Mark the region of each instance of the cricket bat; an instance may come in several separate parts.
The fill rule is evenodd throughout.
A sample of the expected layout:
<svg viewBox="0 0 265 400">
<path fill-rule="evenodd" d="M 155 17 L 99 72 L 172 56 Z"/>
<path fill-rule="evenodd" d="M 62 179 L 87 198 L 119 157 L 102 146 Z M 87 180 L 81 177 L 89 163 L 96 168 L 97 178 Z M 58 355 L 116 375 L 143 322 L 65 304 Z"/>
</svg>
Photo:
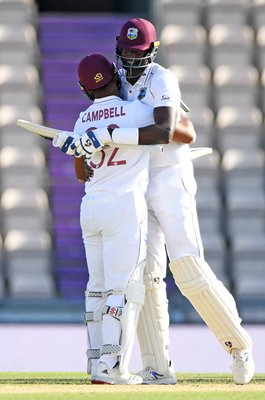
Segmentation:
<svg viewBox="0 0 265 400">
<path fill-rule="evenodd" d="M 17 125 L 31 132 L 32 133 L 42 137 L 46 139 L 51 140 L 55 137 L 55 135 L 61 131 L 61 130 L 48 127 L 41 125 L 25 120 L 21 119 L 17 119 Z M 110 147 L 122 147 L 139 149 L 153 153 L 163 153 L 163 146 L 159 145 L 134 145 L 118 144 L 112 143 Z M 207 155 L 212 153 L 212 148 L 206 147 L 201 147 L 199 148 L 191 148 L 190 156 L 191 160 L 199 157 Z"/>
</svg>

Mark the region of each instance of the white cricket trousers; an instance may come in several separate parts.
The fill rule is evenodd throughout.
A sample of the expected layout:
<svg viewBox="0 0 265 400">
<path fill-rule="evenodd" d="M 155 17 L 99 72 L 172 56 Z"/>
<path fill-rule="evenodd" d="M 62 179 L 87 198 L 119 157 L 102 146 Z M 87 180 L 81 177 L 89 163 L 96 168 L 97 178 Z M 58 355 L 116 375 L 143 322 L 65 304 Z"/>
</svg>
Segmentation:
<svg viewBox="0 0 265 400">
<path fill-rule="evenodd" d="M 88 194 L 83 197 L 80 210 L 80 221 L 89 275 L 88 290 L 98 292 L 116 289 L 123 289 L 125 290 L 130 277 L 134 270 L 146 260 L 147 214 L 145 198 L 143 193 L 127 192 L 121 195 L 105 195 L 98 198 L 91 198 Z"/>
<path fill-rule="evenodd" d="M 164 245 L 165 243 L 170 261 L 189 255 L 199 256 L 203 259 L 203 249 L 197 215 L 195 197 L 197 187 L 193 172 L 193 167 L 192 162 L 188 161 L 179 165 L 159 168 L 152 168 L 150 174 L 147 196 L 147 201 L 149 213 L 148 226 L 148 256 L 154 260 L 153 264 L 160 268 L 162 277 L 166 277 L 166 267 Z"/>
</svg>

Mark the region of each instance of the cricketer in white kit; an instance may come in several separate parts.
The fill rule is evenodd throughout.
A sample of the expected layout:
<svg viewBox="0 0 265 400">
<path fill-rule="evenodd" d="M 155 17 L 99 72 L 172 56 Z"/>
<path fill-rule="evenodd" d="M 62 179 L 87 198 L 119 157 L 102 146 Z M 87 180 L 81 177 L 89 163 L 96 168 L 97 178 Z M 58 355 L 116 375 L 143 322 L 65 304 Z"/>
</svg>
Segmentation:
<svg viewBox="0 0 265 400">
<path fill-rule="evenodd" d="M 101 347 L 101 339 L 96 332 L 90 335 L 90 349 L 88 354 L 101 351 L 100 361 L 105 362 L 111 369 L 117 361 L 117 354 L 121 352 L 119 337 L 125 334 L 125 330 L 122 331 L 117 315 L 125 305 L 125 297 L 132 296 L 132 301 L 142 306 L 144 297 L 144 287 L 142 283 L 142 277 L 146 254 L 147 216 L 145 197 L 148 179 L 149 161 L 149 153 L 130 149 L 109 147 L 97 152 L 88 163 L 94 170 L 93 179 L 85 184 L 85 195 L 82 200 L 80 219 L 89 273 L 86 295 L 87 324 L 92 326 L 98 321 L 90 321 L 91 312 L 97 313 L 101 324 L 101 312 L 104 305 L 106 313 L 103 317 L 102 325 L 103 339 L 103 351 Z M 111 96 L 104 98 L 96 99 L 89 109 L 80 114 L 73 132 L 82 134 L 88 129 L 100 127 L 105 124 L 117 127 L 134 126 L 136 120 L 142 125 L 149 125 L 152 120 L 152 113 L 149 108 L 143 108 L 138 100 L 132 103 L 124 102 L 116 96 Z M 110 354 L 104 354 L 104 345 L 109 347 Z M 129 326 L 129 331 L 133 338 L 133 326 Z M 136 325 L 136 321 L 131 320 L 131 324 Z M 103 293 L 102 297 L 97 297 L 99 293 Z M 87 115 L 94 116 L 88 119 Z"/>
<path fill-rule="evenodd" d="M 195 200 L 196 184 L 193 173 L 193 165 L 190 159 L 190 149 L 189 145 L 173 141 L 163 146 L 164 150 L 162 154 L 150 154 L 149 183 L 146 197 L 148 206 L 148 260 L 145 270 L 144 279 L 146 287 L 146 298 L 144 306 L 141 311 L 138 326 L 138 334 L 144 370 L 151 367 L 160 374 L 165 375 L 165 383 L 169 382 L 174 383 L 175 375 L 168 350 L 169 346 L 169 328 L 168 305 L 165 280 L 167 267 L 167 259 L 165 251 L 165 243 L 170 260 L 174 260 L 190 254 L 203 258 L 203 250 L 197 221 Z M 181 94 L 177 80 L 170 71 L 155 63 L 148 65 L 136 83 L 132 86 L 126 79 L 126 73 L 123 69 L 119 71 L 122 85 L 123 98 L 130 101 L 138 99 L 144 104 L 148 104 L 154 108 L 159 107 L 179 107 Z M 154 378 L 153 383 L 160 382 Z"/>
<path fill-rule="evenodd" d="M 166 274 L 165 243 L 170 261 L 169 265 L 176 283 L 182 293 L 191 303 L 225 349 L 232 357 L 232 371 L 235 383 L 244 385 L 250 381 L 254 373 L 254 363 L 252 355 L 252 340 L 241 324 L 234 298 L 218 279 L 204 259 L 203 250 L 197 217 L 195 200 L 196 184 L 193 173 L 193 166 L 189 158 L 189 145 L 173 142 L 166 145 L 162 155 L 151 155 L 147 200 L 149 213 L 148 228 L 148 257 L 144 277 L 146 288 L 145 302 L 139 319 L 138 334 L 141 349 L 144 371 L 139 373 L 143 378 L 145 383 L 170 384 L 176 381 L 168 352 L 168 320 L 167 299 L 165 285 L 163 280 Z M 133 18 L 124 24 L 117 39 L 116 52 L 122 62 L 124 69 L 121 74 L 123 95 L 126 100 L 138 99 L 154 108 L 154 115 L 166 108 L 179 107 L 180 93 L 177 80 L 170 71 L 153 62 L 158 46 L 155 29 L 149 21 L 139 18 Z M 100 140 L 104 145 L 104 138 L 99 135 Z"/>
<path fill-rule="evenodd" d="M 232 372 L 236 383 L 244 384 L 250 381 L 254 373 L 254 364 L 252 356 L 252 340 L 243 327 L 233 297 L 215 275 L 204 259 L 203 248 L 200 234 L 195 202 L 196 186 L 188 144 L 172 142 L 164 146 L 165 150 L 161 156 L 151 155 L 147 200 L 149 213 L 148 228 L 148 257 L 145 272 L 146 297 L 139 321 L 139 339 L 141 344 L 145 371 L 141 374 L 145 380 L 151 383 L 156 380 L 154 370 L 160 372 L 167 377 L 166 372 L 170 375 L 170 367 L 165 368 L 169 358 L 166 350 L 168 337 L 167 322 L 163 322 L 163 312 L 159 305 L 166 303 L 161 301 L 165 296 L 163 290 L 153 291 L 147 288 L 161 285 L 166 274 L 166 262 L 163 250 L 163 233 L 170 262 L 169 266 L 177 285 L 182 293 L 191 303 L 228 353 L 232 355 Z M 156 111 L 161 107 L 174 107 L 175 91 L 179 92 L 177 80 L 170 71 L 153 62 L 150 56 L 156 46 L 156 31 L 149 21 L 135 18 L 128 21 L 122 27 L 116 43 L 116 53 L 124 68 L 122 72 L 122 86 L 124 98 L 128 100 L 140 99 L 142 103 L 151 105 Z M 150 340 L 150 327 L 157 321 L 152 311 L 157 308 L 156 316 L 161 313 L 160 322 L 153 331 L 160 331 L 162 338 L 164 333 L 164 355 L 158 352 L 159 335 L 156 341 Z M 146 64 L 137 78 L 137 67 Z M 175 102 L 175 107 L 179 107 L 179 102 Z"/>
<path fill-rule="evenodd" d="M 130 384 L 142 384 L 142 378 L 129 374 L 129 362 L 140 310 L 144 302 L 145 288 L 143 282 L 143 272 L 146 260 L 147 212 L 145 197 L 148 182 L 149 166 L 149 152 L 143 152 L 140 147 L 133 149 L 108 146 L 93 155 L 88 162 L 95 172 L 92 180 L 85 182 L 85 194 L 82 199 L 80 213 L 80 220 L 89 274 L 86 293 L 86 310 L 85 317 L 88 335 L 88 344 L 87 357 L 90 362 L 91 383 Z M 153 113 L 151 107 L 142 105 L 139 101 L 127 102 L 120 99 L 117 92 L 113 95 L 94 99 L 93 104 L 80 114 L 74 128 L 75 137 L 81 136 L 88 130 L 106 126 L 113 127 L 143 126 L 153 124 Z M 79 77 L 86 90 L 95 88 L 91 77 L 97 77 L 99 87 L 106 85 L 115 74 L 114 65 L 101 55 L 89 55 L 79 63 Z M 54 147 L 60 147 L 61 136 L 59 134 L 53 141 Z"/>
<path fill-rule="evenodd" d="M 159 306 L 165 296 L 162 290 L 156 292 L 147 288 L 159 286 L 166 274 L 166 265 L 163 249 L 163 233 L 170 262 L 169 266 L 177 286 L 185 297 L 189 300 L 224 348 L 232 357 L 232 372 L 236 383 L 244 384 L 250 381 L 254 373 L 254 363 L 252 355 L 252 340 L 241 324 L 234 298 L 217 278 L 205 260 L 198 222 L 195 197 L 196 189 L 192 162 L 190 161 L 188 144 L 172 142 L 164 146 L 165 150 L 161 156 L 151 155 L 147 201 L 149 213 L 148 228 L 148 257 L 145 271 L 146 299 L 140 315 L 138 333 L 142 348 L 145 371 L 141 374 L 145 381 L 151 383 L 156 380 L 154 370 L 162 372 L 161 383 L 167 371 L 170 378 L 170 367 L 166 368 L 169 358 L 166 350 L 167 342 L 163 344 L 165 351 L 161 358 L 157 350 L 158 336 L 156 341 L 150 341 L 148 332 L 157 319 L 149 317 L 157 307 L 156 315 L 161 314 L 160 323 L 156 326 L 161 335 L 165 332 L 165 340 L 168 340 L 167 323 L 163 322 L 163 312 Z M 151 105 L 156 111 L 162 107 L 174 107 L 172 103 L 178 84 L 176 79 L 170 71 L 153 62 L 150 56 L 156 46 L 156 31 L 149 21 L 135 18 L 128 21 L 122 27 L 116 43 L 116 54 L 123 64 L 122 83 L 124 98 L 128 100 L 140 99 L 142 103 Z M 137 76 L 137 66 L 147 63 L 138 77 Z M 179 106 L 179 102 L 175 102 L 175 108 Z"/>
</svg>

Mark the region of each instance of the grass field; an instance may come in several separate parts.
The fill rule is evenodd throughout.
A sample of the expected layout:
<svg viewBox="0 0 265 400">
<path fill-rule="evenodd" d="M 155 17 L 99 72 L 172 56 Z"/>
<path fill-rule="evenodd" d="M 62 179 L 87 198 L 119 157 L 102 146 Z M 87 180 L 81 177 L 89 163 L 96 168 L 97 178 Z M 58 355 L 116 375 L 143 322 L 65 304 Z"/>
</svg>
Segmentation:
<svg viewBox="0 0 265 400">
<path fill-rule="evenodd" d="M 155 399 L 164 400 L 170 399 L 181 400 L 217 400 L 221 399 L 252 400 L 265 400 L 265 374 L 257 374 L 250 384 L 243 386 L 235 385 L 229 375 L 221 374 L 177 374 L 178 382 L 176 385 L 139 385 L 135 386 L 125 385 L 90 385 L 87 377 L 85 373 L 0 373 L 0 399 L 11 400 L 39 400 L 79 400 L 83 399 L 94 400 L 112 400 L 116 399 L 121 400 L 133 400 L 140 399 L 151 400 Z"/>
</svg>

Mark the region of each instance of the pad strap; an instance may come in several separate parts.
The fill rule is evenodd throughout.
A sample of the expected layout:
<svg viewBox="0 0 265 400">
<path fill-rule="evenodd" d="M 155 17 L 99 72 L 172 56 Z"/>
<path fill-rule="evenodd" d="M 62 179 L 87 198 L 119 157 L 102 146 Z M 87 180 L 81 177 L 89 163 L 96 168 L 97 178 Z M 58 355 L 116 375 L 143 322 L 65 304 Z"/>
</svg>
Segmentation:
<svg viewBox="0 0 265 400">
<path fill-rule="evenodd" d="M 85 292 L 85 296 L 88 297 L 99 298 L 103 298 L 107 297 L 107 292 L 99 292 L 86 290 Z"/>
<path fill-rule="evenodd" d="M 101 355 L 108 354 L 119 354 L 121 350 L 121 346 L 120 345 L 104 344 L 102 347 L 101 351 Z"/>
<path fill-rule="evenodd" d="M 99 359 L 100 357 L 100 349 L 87 349 L 86 354 L 88 359 Z"/>
<path fill-rule="evenodd" d="M 101 298 L 105 298 L 111 295 L 124 295 L 124 293 L 125 293 L 123 289 L 112 289 L 114 290 L 110 290 L 103 292 L 99 292 L 86 290 L 85 292 L 85 296 L 88 297 Z"/>
<path fill-rule="evenodd" d="M 87 324 L 89 322 L 100 322 L 102 319 L 102 314 L 101 310 L 99 311 L 95 311 L 85 312 L 84 315 L 84 323 Z"/>
</svg>

